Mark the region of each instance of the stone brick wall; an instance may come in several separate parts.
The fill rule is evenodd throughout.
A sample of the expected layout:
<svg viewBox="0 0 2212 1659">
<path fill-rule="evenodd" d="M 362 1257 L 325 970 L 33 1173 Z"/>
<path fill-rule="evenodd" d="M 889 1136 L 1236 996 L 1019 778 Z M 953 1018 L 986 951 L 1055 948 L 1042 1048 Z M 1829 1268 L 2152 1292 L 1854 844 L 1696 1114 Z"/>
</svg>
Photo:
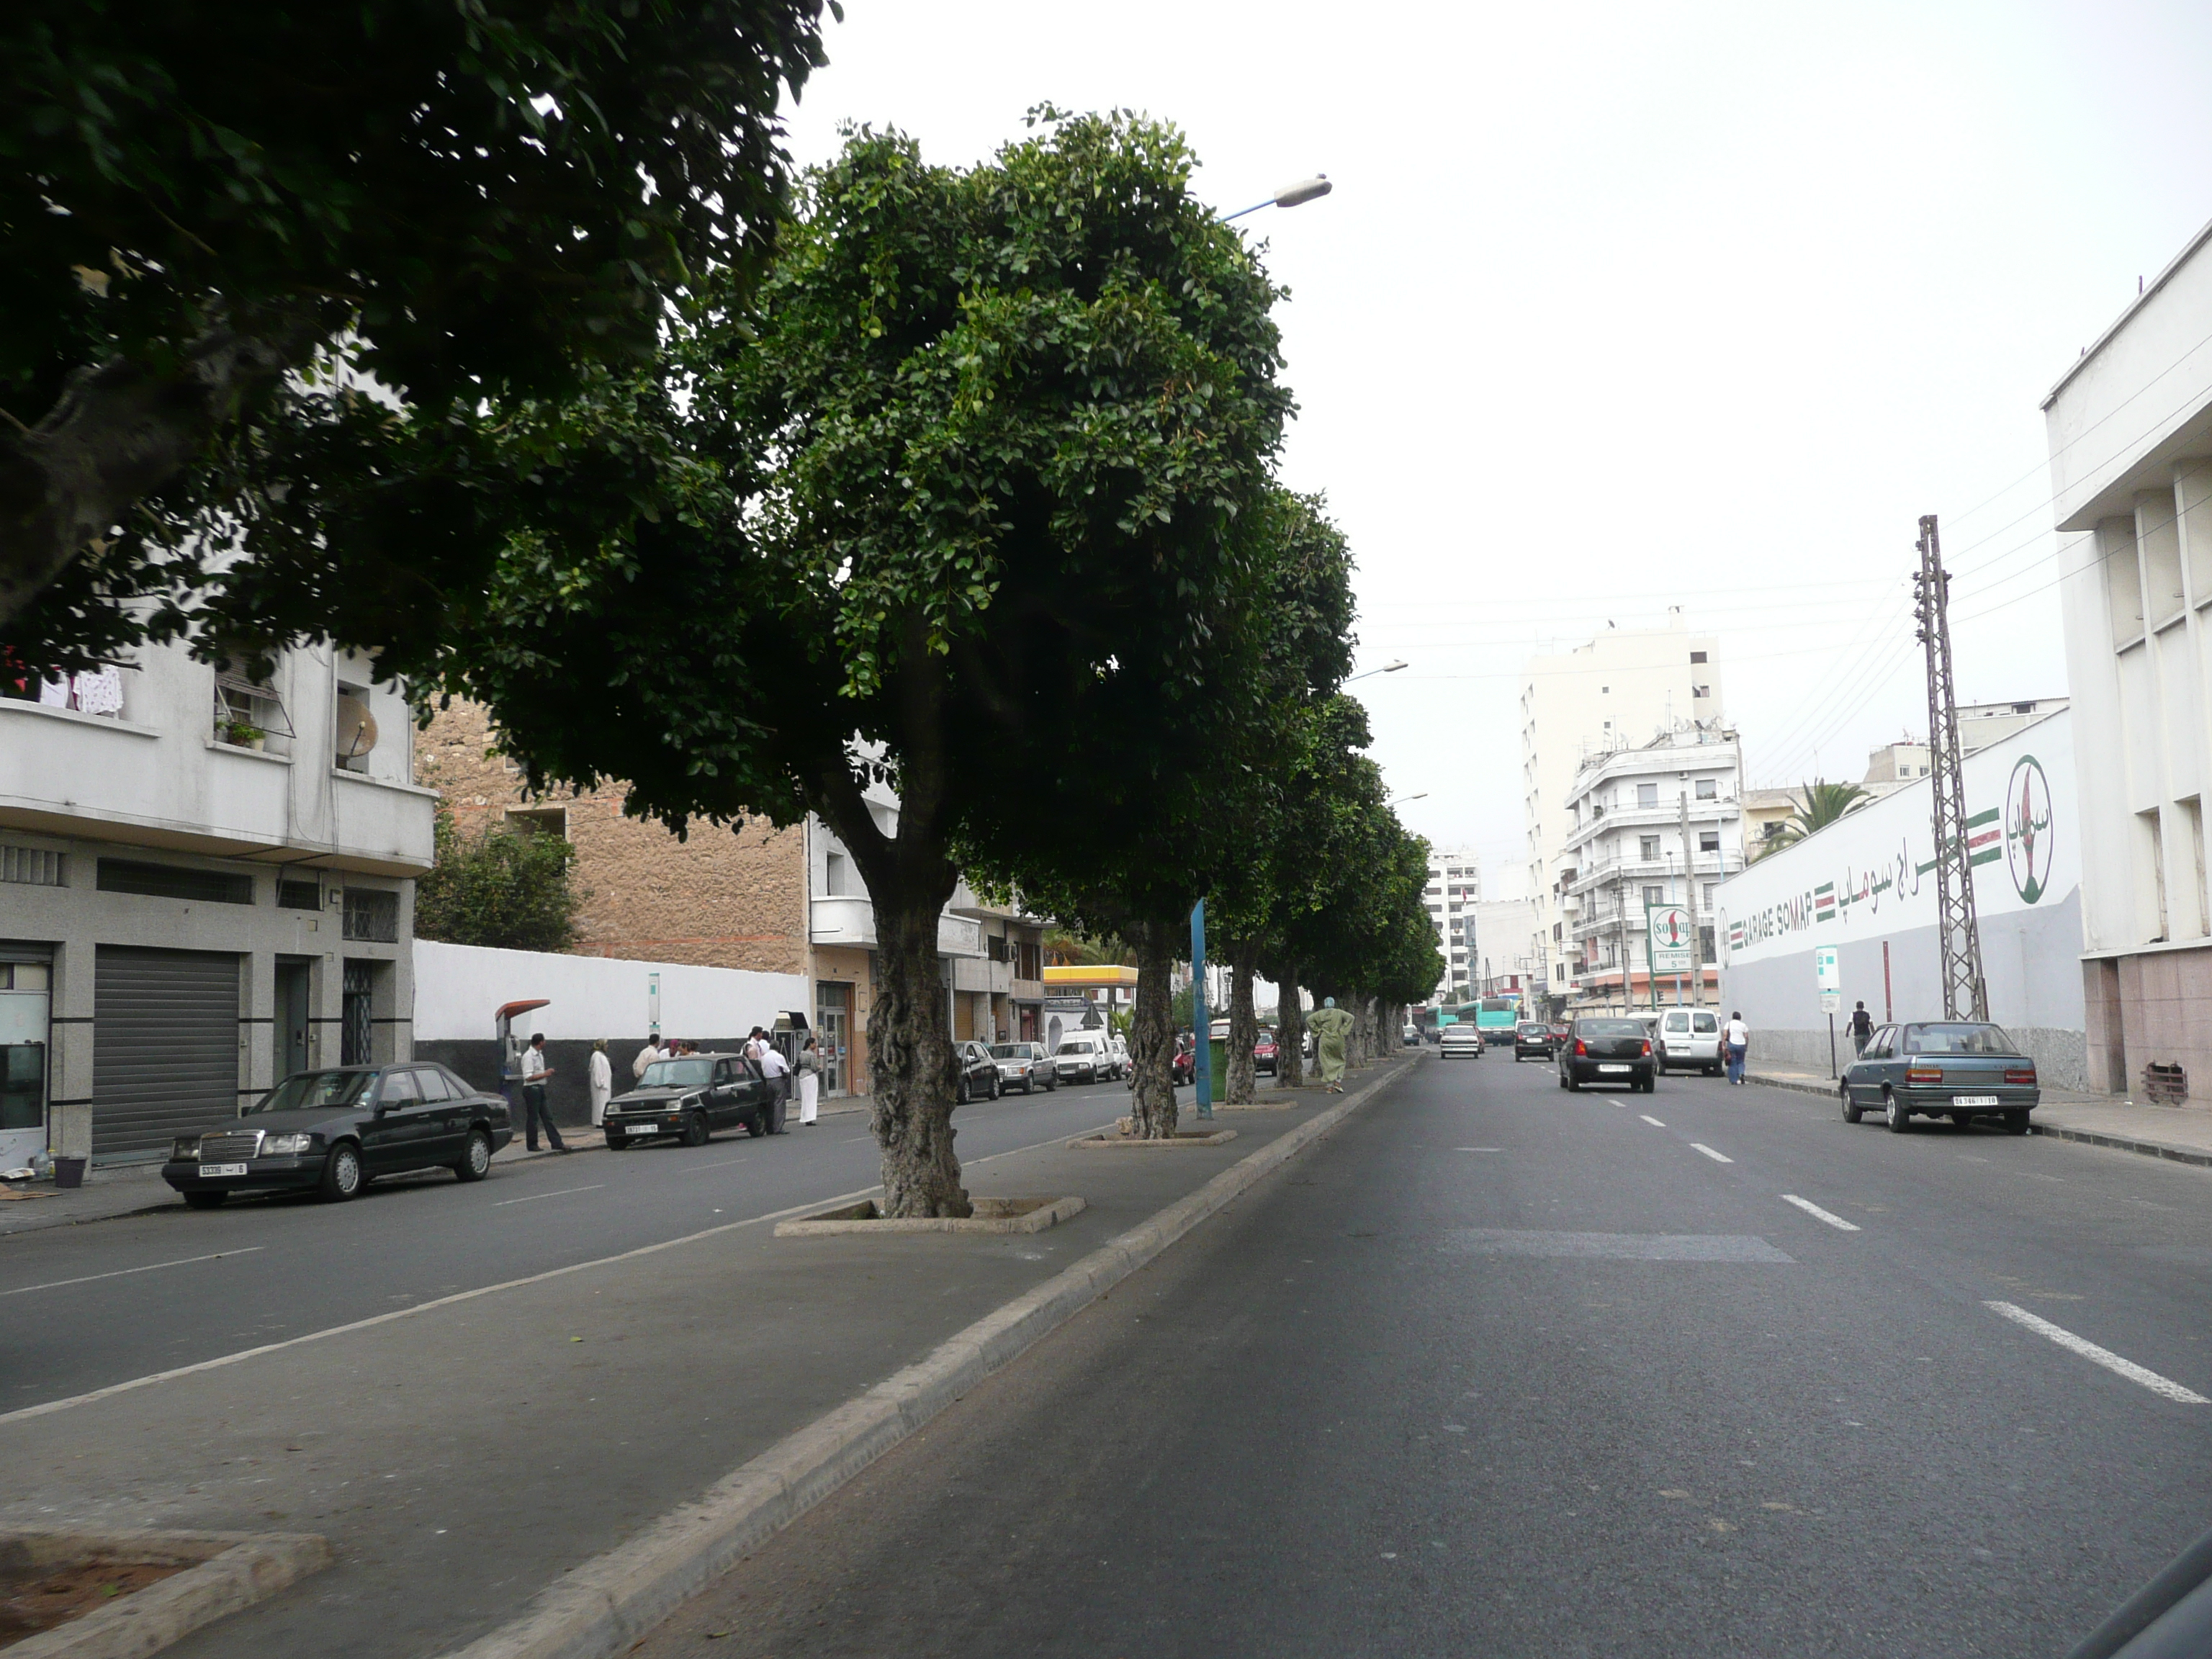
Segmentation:
<svg viewBox="0 0 2212 1659">
<path fill-rule="evenodd" d="M 459 702 L 438 714 L 416 743 L 416 781 L 440 791 L 465 834 L 501 821 L 513 811 L 562 814 L 567 837 L 576 848 L 575 881 L 584 894 L 577 950 L 586 954 L 798 974 L 808 973 L 806 873 L 804 831 L 749 820 L 732 829 L 696 824 L 684 842 L 659 825 L 625 817 L 620 786 L 539 799 L 526 799 L 513 764 L 489 753 L 493 736 L 486 711 L 479 706 Z"/>
</svg>

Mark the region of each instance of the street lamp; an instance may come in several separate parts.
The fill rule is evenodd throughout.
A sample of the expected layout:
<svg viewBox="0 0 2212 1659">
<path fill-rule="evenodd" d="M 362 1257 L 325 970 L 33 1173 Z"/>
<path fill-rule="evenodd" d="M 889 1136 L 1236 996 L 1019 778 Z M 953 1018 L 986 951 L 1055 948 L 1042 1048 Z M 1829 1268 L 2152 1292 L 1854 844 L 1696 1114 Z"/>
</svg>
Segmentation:
<svg viewBox="0 0 2212 1659">
<path fill-rule="evenodd" d="M 1376 668 L 1349 676 L 1342 684 L 1348 684 L 1366 678 L 1400 672 L 1410 666 L 1409 663 L 1403 659 L 1395 659 L 1389 663 Z"/>
<path fill-rule="evenodd" d="M 1330 193 L 1334 186 L 1325 174 L 1318 174 L 1286 186 L 1265 201 L 1222 216 L 1222 223 L 1235 220 L 1268 206 L 1293 207 Z M 1198 1020 L 1196 1051 L 1194 1056 L 1194 1082 L 1197 1116 L 1203 1121 L 1213 1117 L 1209 1021 Z M 1203 900 L 1194 906 L 1190 916 L 1194 1014 L 1200 1003 L 1209 1002 L 1206 988 L 1205 932 Z M 1407 665 L 1401 662 L 1391 665 L 1398 669 Z"/>
<path fill-rule="evenodd" d="M 1386 807 L 1392 806 L 1401 802 L 1427 798 L 1428 792 L 1419 792 L 1388 799 L 1384 804 Z"/>
<path fill-rule="evenodd" d="M 1238 211 L 1223 216 L 1223 222 L 1235 220 L 1271 206 L 1286 208 L 1293 207 L 1330 193 L 1334 186 L 1325 174 L 1318 174 L 1285 187 L 1266 200 Z"/>
</svg>

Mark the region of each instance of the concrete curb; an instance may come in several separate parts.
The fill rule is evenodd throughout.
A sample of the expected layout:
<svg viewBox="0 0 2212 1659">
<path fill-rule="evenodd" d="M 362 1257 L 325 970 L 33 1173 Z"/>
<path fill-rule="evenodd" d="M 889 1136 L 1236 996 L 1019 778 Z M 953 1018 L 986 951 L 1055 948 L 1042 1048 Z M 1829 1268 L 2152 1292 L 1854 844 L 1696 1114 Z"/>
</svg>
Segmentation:
<svg viewBox="0 0 2212 1659">
<path fill-rule="evenodd" d="M 2094 1131 L 2031 1122 L 2033 1133 L 2204 1167 L 2212 1167 L 2212 1152 Z"/>
<path fill-rule="evenodd" d="M 1126 1131 L 1117 1135 L 1091 1135 L 1074 1138 L 1065 1143 L 1071 1147 L 1092 1150 L 1122 1149 L 1171 1150 L 1221 1146 L 1237 1138 L 1237 1131 L 1225 1128 L 1209 1132 L 1179 1130 L 1172 1139 L 1139 1139 L 1129 1136 Z"/>
<path fill-rule="evenodd" d="M 459 1650 L 451 1659 L 604 1659 L 623 1651 L 766 1538 L 795 1520 L 923 1425 L 969 1389 L 1012 1361 L 1337 1125 L 1410 1068 L 1410 1060 L 1221 1172 L 1198 1189 L 948 1340 L 934 1352 L 757 1456 L 631 1540 L 562 1576 L 521 1617 Z"/>
<path fill-rule="evenodd" d="M 1752 1084 L 1814 1095 L 1825 1098 L 1832 1098 L 1838 1092 L 1839 1082 L 1832 1079 L 1825 1085 L 1811 1082 L 1782 1079 L 1764 1075 L 1747 1073 L 1747 1081 Z"/>
<path fill-rule="evenodd" d="M 0 1534 L 32 1549 L 112 1556 L 119 1560 L 190 1559 L 196 1565 L 68 1623 L 20 1641 L 8 1650 L 11 1659 L 143 1659 L 211 1622 L 274 1595 L 300 1579 L 331 1564 L 334 1556 L 325 1538 L 313 1534 L 194 1534 L 148 1529 L 88 1534 Z"/>
<path fill-rule="evenodd" d="M 1000 1235 L 1036 1233 L 1073 1218 L 1086 1208 L 1085 1200 L 1076 1194 L 1052 1200 L 974 1199 L 975 1215 L 967 1218 L 884 1218 L 874 1214 L 878 1201 L 870 1200 L 842 1210 L 778 1223 L 773 1232 L 775 1237 L 939 1234 L 951 1233 Z M 860 1208 L 872 1212 L 865 1217 L 850 1213 Z"/>
</svg>

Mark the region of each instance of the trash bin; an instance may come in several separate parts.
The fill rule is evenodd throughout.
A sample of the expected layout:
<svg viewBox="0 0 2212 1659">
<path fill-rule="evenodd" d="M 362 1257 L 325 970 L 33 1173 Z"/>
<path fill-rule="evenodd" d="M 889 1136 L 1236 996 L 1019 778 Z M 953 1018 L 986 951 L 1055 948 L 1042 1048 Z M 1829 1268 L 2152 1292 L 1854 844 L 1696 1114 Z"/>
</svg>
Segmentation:
<svg viewBox="0 0 2212 1659">
<path fill-rule="evenodd" d="M 53 1163 L 56 1188 L 62 1189 L 74 1189 L 82 1188 L 88 1163 L 86 1158 L 80 1157 L 56 1157 Z"/>
</svg>

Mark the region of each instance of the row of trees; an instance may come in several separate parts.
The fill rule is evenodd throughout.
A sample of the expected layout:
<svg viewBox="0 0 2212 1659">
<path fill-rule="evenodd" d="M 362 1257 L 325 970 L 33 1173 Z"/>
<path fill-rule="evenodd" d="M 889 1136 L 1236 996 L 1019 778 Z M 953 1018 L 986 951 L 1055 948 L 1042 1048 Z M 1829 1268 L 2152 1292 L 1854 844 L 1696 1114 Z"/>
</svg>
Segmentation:
<svg viewBox="0 0 2212 1659">
<path fill-rule="evenodd" d="M 1144 1133 L 1173 1133 L 1168 972 L 1200 896 L 1235 969 L 1232 1091 L 1249 1088 L 1254 973 L 1280 982 L 1293 1067 L 1299 984 L 1359 1007 L 1372 1034 L 1384 1008 L 1425 995 L 1441 968 L 1421 898 L 1425 851 L 1388 811 L 1358 704 L 1340 692 L 1351 652 L 1350 554 L 1321 507 L 1272 477 L 1291 399 L 1280 382 L 1274 288 L 1250 249 L 1188 191 L 1193 158 L 1174 129 L 1131 116 L 1034 115 L 1031 135 L 973 169 L 933 167 L 898 133 L 854 131 L 833 163 L 787 182 L 772 150 L 726 195 L 746 143 L 637 167 L 630 128 L 741 117 L 741 135 L 767 131 L 777 76 L 794 85 L 814 55 L 811 6 L 638 6 L 618 15 L 678 52 L 710 12 L 752 45 L 663 83 L 586 29 L 561 53 L 511 31 L 501 87 L 466 83 L 526 140 L 474 165 L 536 176 L 546 143 L 568 155 L 570 198 L 546 188 L 547 210 L 597 234 L 581 179 L 646 181 L 639 218 L 612 221 L 618 289 L 647 309 L 651 328 L 539 328 L 471 368 L 469 313 L 454 311 L 434 351 L 367 283 L 331 275 L 320 343 L 208 416 L 198 447 L 134 497 L 78 511 L 78 551 L 40 577 L 19 560 L 8 645 L 33 666 L 63 665 L 168 631 L 210 654 L 252 656 L 314 635 L 366 649 L 419 692 L 482 701 L 534 790 L 624 783 L 629 810 L 676 829 L 817 813 L 850 849 L 874 902 L 881 981 L 870 1023 L 875 1121 L 890 1214 L 966 1214 L 952 1133 L 953 1059 L 935 947 L 937 918 L 962 870 L 1137 954 L 1137 1118 Z M 25 434 L 86 422 L 93 381 L 171 372 L 159 350 L 115 334 L 86 340 L 42 416 L 37 377 L 0 362 Z M 479 298 L 501 280 L 493 254 L 465 239 L 417 252 L 429 296 L 460 248 L 473 250 Z M 82 279 L 46 297 L 104 325 L 103 296 Z M 237 331 L 226 296 L 169 327 Z M 592 73 L 613 84 L 641 73 L 651 94 L 608 109 Z M 37 211 L 70 218 L 72 177 L 46 179 Z M 555 245 L 537 274 L 548 295 L 579 254 Z M 155 263 L 115 242 L 125 293 Z M 226 220 L 183 226 L 222 254 Z M 9 558 L 39 548 L 9 520 Z M 877 782 L 896 791 L 895 814 L 870 803 Z"/>
</svg>

